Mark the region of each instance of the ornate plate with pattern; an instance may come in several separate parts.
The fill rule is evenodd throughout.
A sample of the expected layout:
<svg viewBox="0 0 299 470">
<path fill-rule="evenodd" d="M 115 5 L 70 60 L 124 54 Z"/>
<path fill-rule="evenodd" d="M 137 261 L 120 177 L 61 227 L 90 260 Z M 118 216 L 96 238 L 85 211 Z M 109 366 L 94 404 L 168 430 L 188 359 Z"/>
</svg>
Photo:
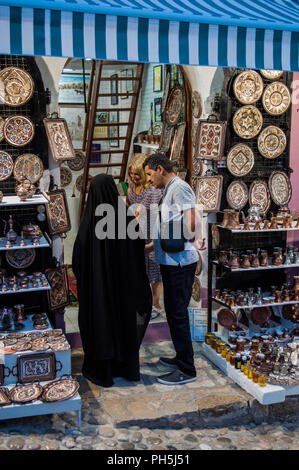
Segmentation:
<svg viewBox="0 0 299 470">
<path fill-rule="evenodd" d="M 278 127 L 269 125 L 259 134 L 257 142 L 259 151 L 261 155 L 268 159 L 272 159 L 276 158 L 281 155 L 284 151 L 286 147 L 287 141 L 285 133 Z"/>
<path fill-rule="evenodd" d="M 21 181 L 21 179 L 24 175 L 28 179 L 29 179 L 32 184 L 36 183 L 41 177 L 43 175 L 44 169 L 42 161 L 39 157 L 34 154 L 25 154 L 20 156 L 15 160 L 14 169 L 14 176 L 17 181 Z"/>
<path fill-rule="evenodd" d="M 197 276 L 199 276 L 201 274 L 202 268 L 202 258 L 200 253 L 198 252 L 199 259 L 197 263 L 195 274 Z"/>
<path fill-rule="evenodd" d="M 197 202 L 199 210 L 210 211 L 218 211 L 219 209 L 221 198 L 222 193 L 223 177 L 221 174 L 216 176 L 202 177 L 198 177 L 197 194 Z"/>
<path fill-rule="evenodd" d="M 32 78 L 29 73 L 24 70 L 20 68 L 14 67 L 8 67 L 0 70 L 0 81 L 4 85 L 0 86 L 0 103 L 3 103 L 7 105 L 16 107 L 24 104 L 30 100 L 33 94 L 34 90 L 34 82 Z"/>
<path fill-rule="evenodd" d="M 237 320 L 236 314 L 231 310 L 227 308 L 222 308 L 217 314 L 217 319 L 220 325 L 226 328 L 231 329 L 231 327 L 234 325 L 232 324 L 236 324 Z"/>
<path fill-rule="evenodd" d="M 43 389 L 42 399 L 47 402 L 56 402 L 65 400 L 69 399 L 74 396 L 77 392 L 79 388 L 79 383 L 75 380 L 71 378 L 66 379 L 61 379 L 46 385 Z"/>
<path fill-rule="evenodd" d="M 250 139 L 256 137 L 259 133 L 262 127 L 263 123 L 263 118 L 261 113 L 255 106 L 251 105 L 246 105 L 237 110 L 233 117 L 233 127 L 236 134 L 240 137 L 244 139 Z"/>
<path fill-rule="evenodd" d="M 276 80 L 282 77 L 283 73 L 284 73 L 283 71 L 273 70 L 260 70 L 260 72 L 262 75 L 264 77 L 270 80 Z"/>
<path fill-rule="evenodd" d="M 200 95 L 197 91 L 194 90 L 192 94 L 192 99 L 191 103 L 193 115 L 196 118 L 200 118 L 200 117 L 202 113 L 202 105 Z"/>
<path fill-rule="evenodd" d="M 5 256 L 6 256 L 6 260 L 9 265 L 17 269 L 25 268 L 30 266 L 34 261 L 36 256 L 36 253 L 34 248 L 30 248 L 26 249 L 19 249 L 6 251 Z"/>
<path fill-rule="evenodd" d="M 80 150 L 75 150 L 75 158 L 66 162 L 69 168 L 74 171 L 79 171 L 83 169 L 84 168 L 85 156 L 84 152 Z"/>
<path fill-rule="evenodd" d="M 228 186 L 226 194 L 226 198 L 228 203 L 230 207 L 237 210 L 241 210 L 246 204 L 248 201 L 248 189 L 246 185 L 243 181 L 239 180 L 235 180 Z"/>
<path fill-rule="evenodd" d="M 83 174 L 82 174 L 77 177 L 75 184 L 78 191 L 81 192 L 82 186 Z M 89 174 L 88 176 L 87 187 L 87 193 L 89 190 L 90 184 L 93 177 Z"/>
<path fill-rule="evenodd" d="M 275 81 L 267 86 L 265 89 L 262 100 L 263 106 L 268 114 L 276 116 L 285 113 L 289 106 L 291 102 L 291 98 L 289 90 L 286 85 L 281 82 Z"/>
<path fill-rule="evenodd" d="M 194 156 L 193 155 L 192 162 L 192 171 L 195 176 L 201 175 L 202 171 L 202 161 Z"/>
<path fill-rule="evenodd" d="M 12 158 L 8 153 L 1 150 L 0 151 L 0 181 L 6 180 L 6 179 L 10 177 L 13 171 L 14 164 Z"/>
<path fill-rule="evenodd" d="M 197 302 L 199 302 L 201 298 L 201 285 L 199 279 L 195 276 L 192 288 L 192 298 Z"/>
<path fill-rule="evenodd" d="M 197 198 L 198 179 L 199 178 L 195 175 L 192 175 L 191 178 L 190 185 L 192 189 L 193 190 L 196 197 Z"/>
<path fill-rule="evenodd" d="M 249 146 L 245 144 L 240 143 L 233 146 L 230 150 L 227 156 L 227 160 L 226 165 L 229 172 L 235 176 L 240 177 L 247 175 L 253 167 L 254 163 L 254 156 L 253 152 Z"/>
<path fill-rule="evenodd" d="M 17 403 L 28 403 L 36 400 L 40 398 L 43 392 L 43 388 L 41 385 L 37 384 L 31 384 L 29 385 L 19 385 L 15 386 L 12 390 L 10 390 L 9 396 L 11 401 Z"/>
<path fill-rule="evenodd" d="M 262 326 L 269 320 L 271 316 L 271 312 L 269 308 L 267 307 L 256 307 L 251 310 L 251 319 L 253 323 L 257 325 Z"/>
<path fill-rule="evenodd" d="M 292 194 L 292 189 L 291 184 L 287 175 L 287 174 L 282 171 L 275 171 L 270 174 L 269 180 L 269 189 L 273 202 L 279 206 L 284 207 L 282 206 L 287 206 L 291 198 Z"/>
<path fill-rule="evenodd" d="M 263 214 L 266 214 L 269 209 L 271 201 L 268 187 L 266 182 L 262 180 L 256 180 L 251 183 L 249 190 L 249 202 L 250 206 L 259 206 Z"/>
<path fill-rule="evenodd" d="M 215 247 L 218 247 L 220 242 L 220 235 L 219 230 L 216 224 L 212 224 L 211 229 L 211 233 L 213 241 L 214 241 Z"/>
<path fill-rule="evenodd" d="M 46 204 L 46 212 L 48 221 L 49 229 L 49 233 L 52 235 L 56 235 L 60 233 L 65 233 L 71 230 L 71 224 L 66 196 L 64 188 L 57 190 L 51 191 L 47 193 L 49 200 L 49 204 Z"/>
<path fill-rule="evenodd" d="M 179 120 L 182 110 L 184 102 L 184 94 L 182 88 L 179 86 L 175 86 L 170 92 L 165 109 L 165 120 L 167 124 L 172 126 L 176 125 Z"/>
<path fill-rule="evenodd" d="M 210 121 L 199 121 L 198 127 L 197 140 L 195 155 L 198 157 L 211 160 L 220 160 L 223 155 L 225 141 L 227 122 L 223 121 L 216 122 Z"/>
<path fill-rule="evenodd" d="M 67 186 L 71 183 L 72 179 L 72 173 L 67 167 L 63 166 L 61 166 L 60 169 L 60 184 L 62 188 L 66 187 Z"/>
<path fill-rule="evenodd" d="M 249 105 L 254 103 L 258 101 L 261 97 L 263 93 L 263 81 L 260 75 L 256 72 L 252 70 L 248 70 L 241 73 L 235 78 L 233 86 L 234 93 L 236 97 L 242 104 Z"/>
<path fill-rule="evenodd" d="M 0 143 L 4 138 L 4 134 L 3 130 L 4 126 L 4 120 L 0 115 Z"/>
<path fill-rule="evenodd" d="M 16 147 L 21 147 L 27 145 L 33 138 L 35 133 L 34 129 L 34 125 L 30 119 L 25 116 L 16 115 L 7 118 L 4 123 L 4 127 L 3 129 L 5 140 L 10 144 Z"/>
<path fill-rule="evenodd" d="M 54 159 L 56 162 L 67 160 L 71 160 L 75 159 L 75 155 L 67 123 L 65 119 L 47 119 L 43 119 L 43 120 L 51 152 Z"/>
</svg>

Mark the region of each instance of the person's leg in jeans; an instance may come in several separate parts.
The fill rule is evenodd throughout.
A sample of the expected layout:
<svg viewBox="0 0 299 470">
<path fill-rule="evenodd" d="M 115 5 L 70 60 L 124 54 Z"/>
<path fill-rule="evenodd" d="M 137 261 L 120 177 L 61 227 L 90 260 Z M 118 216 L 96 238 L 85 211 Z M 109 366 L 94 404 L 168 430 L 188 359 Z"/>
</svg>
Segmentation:
<svg viewBox="0 0 299 470">
<path fill-rule="evenodd" d="M 188 311 L 187 309 L 190 301 L 196 266 L 196 263 L 182 267 L 178 266 L 170 266 L 160 265 L 162 275 L 164 294 L 164 305 L 167 319 L 170 330 L 171 336 L 176 353 L 176 357 L 178 369 L 191 376 L 196 376 L 196 370 L 194 366 L 194 356 L 191 338 Z"/>
</svg>

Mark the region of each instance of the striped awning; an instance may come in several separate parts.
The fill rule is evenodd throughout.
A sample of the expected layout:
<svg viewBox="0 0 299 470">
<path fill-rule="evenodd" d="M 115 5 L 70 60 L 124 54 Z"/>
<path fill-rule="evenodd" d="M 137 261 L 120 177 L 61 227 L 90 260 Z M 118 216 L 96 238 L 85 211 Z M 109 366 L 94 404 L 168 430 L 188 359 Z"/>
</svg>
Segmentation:
<svg viewBox="0 0 299 470">
<path fill-rule="evenodd" d="M 83 58 L 160 63 L 172 63 L 186 65 L 199 65 L 299 71 L 299 3 L 295 0 L 84 0 L 0 0 L 0 54 L 47 56 Z"/>
</svg>

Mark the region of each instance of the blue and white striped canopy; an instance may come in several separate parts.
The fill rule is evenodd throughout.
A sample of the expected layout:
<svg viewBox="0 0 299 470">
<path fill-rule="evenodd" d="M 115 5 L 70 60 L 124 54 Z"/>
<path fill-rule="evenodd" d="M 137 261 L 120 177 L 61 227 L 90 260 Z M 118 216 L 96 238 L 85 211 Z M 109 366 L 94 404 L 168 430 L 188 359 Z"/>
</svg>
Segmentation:
<svg viewBox="0 0 299 470">
<path fill-rule="evenodd" d="M 0 54 L 5 54 L 66 57 L 148 62 L 264 69 L 275 69 L 289 71 L 299 71 L 299 3 L 295 0 L 40 0 L 0 0 Z"/>
</svg>

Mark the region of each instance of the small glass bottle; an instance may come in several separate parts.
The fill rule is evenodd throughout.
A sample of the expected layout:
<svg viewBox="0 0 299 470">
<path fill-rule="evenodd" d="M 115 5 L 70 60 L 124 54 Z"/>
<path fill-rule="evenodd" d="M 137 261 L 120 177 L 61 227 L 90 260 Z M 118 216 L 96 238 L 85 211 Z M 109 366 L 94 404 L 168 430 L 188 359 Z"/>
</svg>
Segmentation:
<svg viewBox="0 0 299 470">
<path fill-rule="evenodd" d="M 242 354 L 241 357 L 241 371 L 244 372 L 244 366 L 246 365 L 247 361 L 247 356 L 246 354 Z"/>
<path fill-rule="evenodd" d="M 241 354 L 237 353 L 236 352 L 235 368 L 237 369 L 241 369 Z"/>
<path fill-rule="evenodd" d="M 250 364 L 250 366 L 248 366 L 248 378 L 251 379 L 253 378 L 253 368 Z"/>
<path fill-rule="evenodd" d="M 252 378 L 252 379 L 254 383 L 258 383 L 258 379 L 260 375 L 260 373 L 257 369 L 253 369 Z"/>
</svg>

